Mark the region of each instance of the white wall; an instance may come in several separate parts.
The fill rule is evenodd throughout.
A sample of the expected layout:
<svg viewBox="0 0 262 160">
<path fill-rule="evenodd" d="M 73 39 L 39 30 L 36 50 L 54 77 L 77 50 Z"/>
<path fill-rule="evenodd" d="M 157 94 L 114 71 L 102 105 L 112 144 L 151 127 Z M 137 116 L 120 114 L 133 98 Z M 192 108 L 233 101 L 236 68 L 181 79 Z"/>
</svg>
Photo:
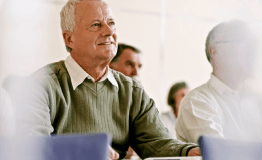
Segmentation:
<svg viewBox="0 0 262 160">
<path fill-rule="evenodd" d="M 144 58 L 144 65 L 142 71 L 142 83 L 151 96 L 154 98 L 160 111 L 167 110 L 166 98 L 170 87 L 175 83 L 179 81 L 186 81 L 192 89 L 204 83 L 209 79 L 212 69 L 205 56 L 205 40 L 208 33 L 215 25 L 225 20 L 234 18 L 247 19 L 253 19 L 262 21 L 262 1 L 232 0 L 203 0 L 199 1 L 189 0 L 136 0 L 107 0 L 108 4 L 110 5 L 117 20 L 117 27 L 119 35 L 119 41 L 133 44 L 140 48 L 143 52 Z"/>
<path fill-rule="evenodd" d="M 262 22 L 262 0 L 201 0 L 197 1 L 189 0 L 105 0 L 111 7 L 117 22 L 118 38 L 120 42 L 131 44 L 142 50 L 144 63 L 141 74 L 142 83 L 150 96 L 154 98 L 160 111 L 167 110 L 166 99 L 168 90 L 173 83 L 183 80 L 187 82 L 192 89 L 206 82 L 212 71 L 211 67 L 207 61 L 205 55 L 205 39 L 209 31 L 217 24 L 225 20 L 233 18 L 239 18 L 252 19 Z M 64 59 L 68 54 L 65 50 L 61 33 L 60 26 L 59 12 L 66 1 L 62 0 L 2 0 L 0 4 L 0 24 L 1 82 L 8 74 L 14 74 L 27 75 L 46 64 Z"/>
<path fill-rule="evenodd" d="M 12 74 L 27 75 L 48 63 L 60 60 L 66 57 L 67 53 L 64 46 L 59 21 L 59 13 L 64 2 L 60 4 L 52 3 L 51 1 L 39 0 L 4 0 L 1 10 L 0 23 L 0 33 L 1 37 L 0 42 L 1 64 L 1 82 L 7 75 Z"/>
</svg>

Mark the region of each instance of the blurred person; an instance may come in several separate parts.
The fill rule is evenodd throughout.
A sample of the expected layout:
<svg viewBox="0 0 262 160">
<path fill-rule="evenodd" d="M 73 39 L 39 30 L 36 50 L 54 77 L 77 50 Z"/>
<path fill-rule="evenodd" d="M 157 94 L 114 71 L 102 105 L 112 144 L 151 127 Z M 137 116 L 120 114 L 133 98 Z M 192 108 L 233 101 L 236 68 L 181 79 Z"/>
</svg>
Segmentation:
<svg viewBox="0 0 262 160">
<path fill-rule="evenodd" d="M 177 118 L 179 109 L 180 103 L 182 99 L 189 91 L 188 84 L 187 86 L 186 82 L 179 82 L 177 83 L 176 83 L 170 88 L 167 100 L 168 105 L 171 107 L 171 110 L 167 112 L 162 113 L 161 115 L 161 119 L 165 126 L 169 131 L 172 137 L 172 138 L 176 139 L 175 123 Z"/>
<path fill-rule="evenodd" d="M 3 81 L 2 85 L 3 89 L 5 89 L 9 96 L 12 102 L 13 106 L 16 106 L 16 104 L 19 98 L 20 94 L 19 91 L 22 89 L 20 89 L 24 79 L 25 79 L 25 77 L 18 75 L 8 75 Z"/>
<path fill-rule="evenodd" d="M 178 116 L 176 123 L 176 128 L 177 138 L 186 142 L 197 142 L 200 136 L 206 134 L 228 139 L 247 140 L 260 140 L 262 135 L 261 128 L 261 111 L 254 99 L 249 94 L 249 88 L 244 81 L 250 78 L 254 69 L 255 60 L 257 55 L 257 44 L 256 37 L 250 23 L 238 20 L 233 20 L 219 24 L 212 29 L 209 33 L 206 40 L 206 56 L 213 69 L 210 79 L 207 83 L 189 92 L 183 99 L 180 106 Z"/>
<path fill-rule="evenodd" d="M 118 46 L 117 52 L 115 56 L 112 60 L 109 65 L 109 67 L 124 74 L 125 75 L 134 79 L 140 82 L 140 77 L 139 73 L 142 66 L 142 63 L 141 54 L 140 50 L 130 45 L 119 43 Z"/>
<path fill-rule="evenodd" d="M 15 135 L 16 129 L 16 124 L 15 109 L 12 104 L 10 97 L 6 91 L 1 86 L 0 91 L 0 136 L 11 136 Z"/>
<path fill-rule="evenodd" d="M 142 66 L 142 64 L 140 50 L 130 45 L 125 44 L 121 43 L 118 43 L 118 47 L 117 52 L 113 59 L 112 60 L 109 65 L 110 68 L 113 69 L 122 73 L 126 76 L 130 77 L 140 82 L 140 80 L 139 73 Z M 136 157 L 137 155 L 134 150 L 130 147 L 129 148 L 126 157 L 123 159 L 129 159 L 132 157 Z"/>
<path fill-rule="evenodd" d="M 168 156 L 195 156 L 200 155 L 200 151 L 197 145 L 190 143 L 184 143 L 171 138 L 160 120 L 157 109 L 153 100 L 149 98 L 140 84 L 126 76 L 109 68 L 109 64 L 117 51 L 117 36 L 115 22 L 110 8 L 104 1 L 94 0 L 69 0 L 63 8 L 61 12 L 61 25 L 63 37 L 67 50 L 70 54 L 65 60 L 47 65 L 29 76 L 25 81 L 26 82 L 21 105 L 24 113 L 27 113 L 19 126 L 22 134 L 33 134 L 48 135 L 52 134 L 93 133 L 106 133 L 112 136 L 112 149 L 110 146 L 110 159 L 116 159 L 125 157 L 128 147 L 131 146 L 141 158 Z"/>
<path fill-rule="evenodd" d="M 8 135 L 15 135 L 16 133 L 16 122 L 17 118 L 16 111 L 15 105 L 16 107 L 18 102 L 19 104 L 19 98 L 21 97 L 21 93 L 18 92 L 21 91 L 21 85 L 23 82 L 24 77 L 17 75 L 9 75 L 5 77 L 2 84 L 1 93 L 1 104 L 0 115 L 1 123 L 0 136 L 1 134 Z"/>
</svg>

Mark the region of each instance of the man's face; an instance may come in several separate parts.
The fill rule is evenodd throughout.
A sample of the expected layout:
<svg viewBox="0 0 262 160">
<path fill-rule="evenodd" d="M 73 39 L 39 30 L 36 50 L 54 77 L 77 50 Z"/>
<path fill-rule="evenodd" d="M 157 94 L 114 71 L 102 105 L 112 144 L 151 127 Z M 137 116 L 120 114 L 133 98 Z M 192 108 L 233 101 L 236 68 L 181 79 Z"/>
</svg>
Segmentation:
<svg viewBox="0 0 262 160">
<path fill-rule="evenodd" d="M 119 57 L 118 61 L 116 62 L 111 63 L 110 66 L 113 69 L 122 73 L 127 76 L 132 77 L 139 78 L 139 72 L 142 66 L 141 56 L 142 55 L 138 53 L 132 50 L 132 49 L 127 48 L 123 50 Z"/>
<path fill-rule="evenodd" d="M 71 47 L 72 49 L 71 54 L 74 59 L 77 60 L 85 61 L 85 59 L 90 59 L 94 62 L 97 60 L 105 60 L 110 62 L 116 53 L 117 49 L 117 39 L 115 23 L 113 17 L 111 10 L 105 2 L 97 1 L 82 1 L 76 5 L 75 15 L 76 23 L 71 39 L 73 43 Z"/>
<path fill-rule="evenodd" d="M 187 88 L 183 88 L 179 90 L 178 90 L 175 95 L 174 99 L 176 103 L 175 106 L 176 106 L 175 109 L 175 116 L 177 117 L 179 109 L 180 103 L 182 99 L 189 91 L 189 89 Z"/>
<path fill-rule="evenodd" d="M 255 60 L 257 56 L 257 49 L 256 42 L 253 35 L 252 34 L 249 30 L 249 28 L 239 28 L 235 27 L 233 31 L 233 29 L 229 32 L 227 32 L 217 36 L 215 44 L 217 53 L 213 55 L 217 62 L 215 63 L 220 64 L 216 67 L 221 67 L 226 68 L 226 70 L 229 74 L 233 76 L 237 74 L 242 76 L 241 77 L 245 79 L 251 76 L 251 74 L 254 69 Z"/>
<path fill-rule="evenodd" d="M 251 74 L 254 67 L 256 55 L 255 47 L 256 49 L 255 43 L 246 39 L 242 39 L 244 40 L 237 40 L 229 41 L 225 43 L 221 44 L 217 44 L 219 45 L 218 54 L 220 54 L 222 62 L 221 63 L 228 68 L 229 68 L 236 72 L 241 72 L 243 76 L 244 77 L 248 78 Z"/>
</svg>

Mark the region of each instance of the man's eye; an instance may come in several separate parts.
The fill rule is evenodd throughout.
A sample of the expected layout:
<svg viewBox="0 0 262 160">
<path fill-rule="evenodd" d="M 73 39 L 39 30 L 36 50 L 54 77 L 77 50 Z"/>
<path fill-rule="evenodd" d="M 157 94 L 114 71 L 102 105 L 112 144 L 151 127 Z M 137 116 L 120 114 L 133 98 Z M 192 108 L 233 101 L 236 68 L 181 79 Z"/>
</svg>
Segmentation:
<svg viewBox="0 0 262 160">
<path fill-rule="evenodd" d="M 115 22 L 110 22 L 110 25 L 115 25 Z"/>
<path fill-rule="evenodd" d="M 132 64 L 128 61 L 126 61 L 125 64 L 126 66 L 130 66 Z"/>
<path fill-rule="evenodd" d="M 100 24 L 96 23 L 91 26 L 100 26 Z"/>
</svg>

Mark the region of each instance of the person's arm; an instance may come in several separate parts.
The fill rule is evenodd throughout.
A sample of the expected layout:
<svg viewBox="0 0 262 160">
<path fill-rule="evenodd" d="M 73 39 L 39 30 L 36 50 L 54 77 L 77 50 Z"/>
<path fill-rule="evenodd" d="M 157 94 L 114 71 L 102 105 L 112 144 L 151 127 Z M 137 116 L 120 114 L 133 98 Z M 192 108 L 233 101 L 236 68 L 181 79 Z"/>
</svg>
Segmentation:
<svg viewBox="0 0 262 160">
<path fill-rule="evenodd" d="M 210 135 L 218 136 L 222 138 L 223 138 L 223 130 L 221 126 L 221 118 L 219 115 L 217 110 L 215 110 L 211 103 L 206 102 L 199 100 L 191 99 L 187 101 L 182 101 L 179 111 L 178 117 L 176 123 L 176 128 L 177 138 L 183 141 L 188 142 L 198 143 L 198 140 L 200 136 L 205 134 Z"/>
<path fill-rule="evenodd" d="M 164 126 L 160 120 L 158 110 L 156 109 L 154 101 L 148 97 L 148 96 L 143 90 L 139 92 L 139 88 L 135 88 L 133 98 L 136 100 L 133 100 L 133 106 L 140 106 L 138 107 L 133 107 L 133 110 L 131 112 L 132 123 L 130 131 L 131 145 L 132 147 L 141 158 L 154 157 L 159 157 L 182 156 L 187 156 L 188 152 L 193 148 L 198 146 L 194 144 L 184 143 L 180 141 L 170 138 L 168 131 Z M 199 153 L 200 155 L 200 150 Z"/>
<path fill-rule="evenodd" d="M 52 131 L 53 133 L 53 128 L 51 124 L 50 114 L 49 103 L 49 95 L 46 84 L 44 83 L 43 79 L 38 79 L 34 77 L 31 76 L 27 78 L 26 79 L 20 92 L 19 105 L 18 103 L 17 110 L 17 120 L 18 118 L 17 125 L 17 134 L 20 135 L 50 135 Z"/>
</svg>

